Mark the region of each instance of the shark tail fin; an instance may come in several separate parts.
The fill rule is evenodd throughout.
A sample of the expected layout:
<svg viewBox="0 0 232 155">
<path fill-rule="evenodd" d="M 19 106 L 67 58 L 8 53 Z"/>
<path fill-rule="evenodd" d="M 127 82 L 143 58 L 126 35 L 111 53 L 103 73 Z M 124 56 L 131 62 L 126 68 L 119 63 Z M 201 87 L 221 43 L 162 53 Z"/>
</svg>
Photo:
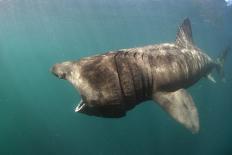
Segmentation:
<svg viewBox="0 0 232 155">
<path fill-rule="evenodd" d="M 190 18 L 185 18 L 183 22 L 179 27 L 178 32 L 177 30 L 176 40 L 176 44 L 179 46 L 186 48 L 191 48 L 193 45 L 193 41 L 192 32 L 191 23 L 189 19 Z"/>
<path fill-rule="evenodd" d="M 224 64 L 230 50 L 231 50 L 230 46 L 227 46 L 224 50 L 220 52 L 219 56 L 217 57 L 216 62 L 217 66 L 216 69 L 221 78 L 224 83 L 225 81 L 224 66 Z"/>
</svg>

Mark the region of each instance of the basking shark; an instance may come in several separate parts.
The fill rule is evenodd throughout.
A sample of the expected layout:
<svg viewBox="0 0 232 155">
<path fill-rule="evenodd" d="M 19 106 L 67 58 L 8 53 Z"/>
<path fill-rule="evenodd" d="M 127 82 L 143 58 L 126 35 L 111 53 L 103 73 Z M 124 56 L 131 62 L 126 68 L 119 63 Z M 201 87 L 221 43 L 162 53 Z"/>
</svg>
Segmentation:
<svg viewBox="0 0 232 155">
<path fill-rule="evenodd" d="M 210 74 L 214 68 L 222 74 L 223 63 L 229 49 L 225 50 L 215 61 L 211 58 L 200 49 L 193 44 L 192 33 L 190 20 L 186 18 L 181 25 L 178 30 L 175 42 L 151 45 L 135 48 L 123 49 L 116 51 L 110 51 L 104 54 L 85 58 L 75 61 L 67 61 L 56 64 L 51 68 L 51 72 L 60 79 L 68 80 L 79 92 L 82 98 L 75 110 L 77 112 L 104 117 L 120 117 L 125 116 L 127 111 L 131 109 L 141 102 L 148 100 L 152 100 L 159 104 L 172 118 L 187 128 L 193 133 L 197 133 L 200 127 L 197 109 L 191 96 L 186 89 L 194 84 L 203 77 L 207 77 L 215 82 Z"/>
</svg>

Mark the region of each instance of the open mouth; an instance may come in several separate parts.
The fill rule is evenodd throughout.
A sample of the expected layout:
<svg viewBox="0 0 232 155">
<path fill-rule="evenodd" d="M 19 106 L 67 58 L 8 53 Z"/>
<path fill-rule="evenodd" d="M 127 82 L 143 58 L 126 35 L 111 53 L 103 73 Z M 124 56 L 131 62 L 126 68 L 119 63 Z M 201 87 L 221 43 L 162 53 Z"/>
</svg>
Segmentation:
<svg viewBox="0 0 232 155">
<path fill-rule="evenodd" d="M 75 112 L 78 112 L 82 110 L 86 105 L 83 101 L 84 100 L 81 100 L 75 109 Z"/>
</svg>

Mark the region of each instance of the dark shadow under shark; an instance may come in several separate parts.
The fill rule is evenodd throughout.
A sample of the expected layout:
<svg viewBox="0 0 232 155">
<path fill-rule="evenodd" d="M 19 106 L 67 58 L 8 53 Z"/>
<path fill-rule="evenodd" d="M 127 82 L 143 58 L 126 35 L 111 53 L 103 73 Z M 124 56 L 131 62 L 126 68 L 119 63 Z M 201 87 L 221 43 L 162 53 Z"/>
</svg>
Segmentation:
<svg viewBox="0 0 232 155">
<path fill-rule="evenodd" d="M 194 133 L 199 132 L 199 122 L 197 109 L 191 96 L 185 89 L 194 84 L 203 77 L 207 77 L 215 82 L 210 73 L 214 68 L 223 75 L 223 68 L 224 60 L 229 50 L 224 52 L 215 60 L 212 59 L 193 44 L 191 25 L 190 21 L 187 17 L 178 30 L 175 43 L 167 43 L 135 48 L 125 49 L 117 51 L 111 51 L 104 54 L 91 57 L 84 58 L 78 61 L 68 61 L 54 65 L 51 70 L 53 74 L 59 78 L 67 80 L 79 91 L 82 98 L 75 111 L 91 115 L 106 117 L 121 117 L 125 115 L 127 111 L 131 109 L 143 101 L 149 100 L 153 100 L 157 103 L 178 122 Z"/>
</svg>

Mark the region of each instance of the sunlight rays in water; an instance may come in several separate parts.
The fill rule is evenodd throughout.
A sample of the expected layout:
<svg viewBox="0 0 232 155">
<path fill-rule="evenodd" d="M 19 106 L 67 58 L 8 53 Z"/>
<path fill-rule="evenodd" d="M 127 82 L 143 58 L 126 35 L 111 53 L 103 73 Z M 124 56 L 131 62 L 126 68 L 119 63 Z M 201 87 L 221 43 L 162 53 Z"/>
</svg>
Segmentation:
<svg viewBox="0 0 232 155">
<path fill-rule="evenodd" d="M 231 0 L 172 0 L 163 1 L 159 0 L 99 0 L 95 1 L 89 0 L 0 0 L 0 114 L 0 154 L 107 154 L 153 154 L 157 153 L 176 154 L 218 154 L 231 150 L 231 138 L 232 134 L 231 117 L 231 99 L 230 95 L 232 87 L 231 61 L 228 61 L 226 73 L 228 80 L 226 84 L 217 83 L 216 85 L 203 81 L 191 90 L 197 101 L 201 116 L 202 127 L 199 135 L 194 136 L 190 134 L 172 120 L 168 118 L 164 112 L 152 103 L 142 105 L 129 113 L 126 118 L 114 120 L 91 117 L 73 112 L 73 108 L 80 99 L 80 95 L 67 83 L 55 79 L 49 72 L 49 68 L 53 63 L 70 59 L 74 60 L 101 52 L 123 48 L 134 47 L 166 41 L 173 41 L 175 37 L 176 26 L 182 18 L 188 16 L 193 20 L 194 34 L 195 40 L 207 51 L 212 55 L 231 39 Z M 203 22 L 204 19 L 210 22 Z"/>
</svg>

